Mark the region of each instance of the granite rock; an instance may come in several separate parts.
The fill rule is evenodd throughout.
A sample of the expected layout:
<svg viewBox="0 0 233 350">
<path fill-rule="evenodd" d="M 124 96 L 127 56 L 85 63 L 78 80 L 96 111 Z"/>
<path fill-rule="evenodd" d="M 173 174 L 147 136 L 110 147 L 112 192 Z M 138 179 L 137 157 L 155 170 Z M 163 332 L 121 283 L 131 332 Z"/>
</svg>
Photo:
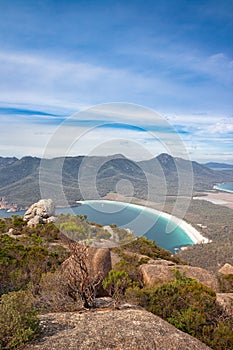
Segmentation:
<svg viewBox="0 0 233 350">
<path fill-rule="evenodd" d="M 180 331 L 168 323 L 157 316 L 144 310 L 138 309 L 126 309 L 122 310 L 108 309 L 100 309 L 102 310 L 89 311 L 80 313 L 76 312 L 57 313 L 41 315 L 40 318 L 43 331 L 39 339 L 30 345 L 26 346 L 25 350 L 37 349 L 40 350 L 68 350 L 104 350 L 146 350 L 206 350 L 211 349 L 198 340 L 191 336 Z"/>
<path fill-rule="evenodd" d="M 55 207 L 54 202 L 50 199 L 42 199 L 38 201 L 38 202 L 31 205 L 24 215 L 24 220 L 27 221 L 28 226 L 32 227 L 38 225 L 36 224 L 41 224 L 55 221 Z"/>
</svg>

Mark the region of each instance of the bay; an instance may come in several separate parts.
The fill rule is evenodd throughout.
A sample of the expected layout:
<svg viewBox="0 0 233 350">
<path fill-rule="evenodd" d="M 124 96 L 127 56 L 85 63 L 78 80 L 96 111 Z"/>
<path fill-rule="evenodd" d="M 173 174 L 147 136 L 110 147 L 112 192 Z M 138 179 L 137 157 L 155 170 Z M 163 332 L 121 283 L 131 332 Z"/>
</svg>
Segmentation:
<svg viewBox="0 0 233 350">
<path fill-rule="evenodd" d="M 224 183 L 220 183 L 215 185 L 214 188 L 215 189 L 221 191 L 232 193 L 233 193 L 233 182 L 226 182 Z"/>
<path fill-rule="evenodd" d="M 55 213 L 59 214 L 86 215 L 90 223 L 91 222 L 95 222 L 104 225 L 116 224 L 121 227 L 128 228 L 134 231 L 137 236 L 144 236 L 149 239 L 155 241 L 157 245 L 173 253 L 177 251 L 182 247 L 194 244 L 192 240 L 181 227 L 173 223 L 166 218 L 153 212 L 149 208 L 131 205 L 126 203 L 107 201 L 84 201 L 82 205 L 66 208 L 58 208 Z M 6 213 L 8 212 L 0 210 L 0 217 L 9 217 L 15 214 L 21 215 L 25 212 Z M 168 224 L 170 225 L 170 229 L 168 231 Z"/>
</svg>

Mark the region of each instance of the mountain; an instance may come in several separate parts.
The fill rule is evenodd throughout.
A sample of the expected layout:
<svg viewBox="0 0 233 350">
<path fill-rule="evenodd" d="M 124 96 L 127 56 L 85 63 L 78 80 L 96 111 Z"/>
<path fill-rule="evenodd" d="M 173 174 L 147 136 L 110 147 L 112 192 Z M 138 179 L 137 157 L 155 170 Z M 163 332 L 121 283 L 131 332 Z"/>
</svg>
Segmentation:
<svg viewBox="0 0 233 350">
<path fill-rule="evenodd" d="M 87 199 L 97 199 L 106 195 L 110 192 L 117 192 L 122 194 L 144 199 L 148 198 L 153 201 L 162 199 L 166 195 L 175 196 L 178 192 L 184 195 L 189 192 L 192 182 L 194 191 L 211 189 L 215 183 L 229 181 L 233 181 L 233 174 L 231 170 L 223 171 L 216 171 L 196 162 L 191 162 L 180 158 L 176 158 L 164 153 L 150 160 L 135 162 L 128 159 L 122 155 L 86 157 L 82 156 L 70 157 L 59 157 L 51 159 L 43 159 L 28 156 L 21 159 L 0 157 L 0 198 L 4 196 L 9 203 L 15 203 L 21 206 L 27 206 L 43 197 L 47 198 L 51 198 L 59 205 L 74 204 L 76 200 Z"/>
<path fill-rule="evenodd" d="M 146 161 L 138 162 L 138 165 L 147 172 L 154 174 L 160 170 L 160 176 L 165 176 L 167 183 L 171 187 L 177 187 L 179 181 L 186 181 L 189 186 L 191 182 L 190 176 L 193 176 L 193 180 L 194 190 L 199 191 L 207 190 L 212 189 L 215 182 L 233 181 L 233 173 L 228 171 L 216 171 L 205 166 L 195 161 L 188 161 L 181 158 L 171 156 L 167 154 L 163 153 L 155 158 Z"/>
<path fill-rule="evenodd" d="M 12 164 L 16 161 L 19 160 L 15 157 L 0 157 L 0 168 L 4 167 L 5 166 L 11 165 Z"/>
<path fill-rule="evenodd" d="M 204 166 L 214 170 L 233 170 L 233 164 L 219 163 L 213 162 L 210 162 L 203 164 Z"/>
</svg>

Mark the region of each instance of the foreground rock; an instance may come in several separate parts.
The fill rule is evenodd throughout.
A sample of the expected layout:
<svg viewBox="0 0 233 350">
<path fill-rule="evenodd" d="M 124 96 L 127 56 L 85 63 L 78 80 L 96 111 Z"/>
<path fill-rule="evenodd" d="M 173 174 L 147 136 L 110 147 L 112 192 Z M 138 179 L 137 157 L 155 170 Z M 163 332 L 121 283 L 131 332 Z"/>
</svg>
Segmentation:
<svg viewBox="0 0 233 350">
<path fill-rule="evenodd" d="M 169 261 L 163 260 L 155 260 L 148 263 L 150 264 L 144 264 L 140 266 L 140 270 L 142 277 L 142 281 L 145 286 L 153 286 L 162 283 L 166 283 L 170 281 L 175 280 L 175 271 L 177 270 L 182 273 L 184 273 L 187 277 L 196 279 L 197 280 L 204 285 L 213 289 L 216 291 L 218 290 L 218 282 L 216 277 L 212 274 L 206 270 L 201 268 L 187 265 L 177 265 Z"/>
<path fill-rule="evenodd" d="M 156 316 L 143 310 L 138 310 L 129 309 L 125 310 L 104 310 L 92 312 L 77 313 L 56 313 L 43 315 L 40 317 L 43 328 L 43 332 L 39 340 L 33 344 L 26 347 L 25 350 L 35 349 L 42 350 L 68 350 L 104 350 L 146 350 L 206 350 L 211 349 L 196 339 L 178 330 L 174 327 Z"/>
<path fill-rule="evenodd" d="M 54 202 L 50 199 L 42 199 L 35 203 L 29 207 L 24 216 L 24 220 L 28 222 L 27 224 L 30 228 L 38 224 L 41 224 L 55 221 L 55 207 Z"/>
</svg>

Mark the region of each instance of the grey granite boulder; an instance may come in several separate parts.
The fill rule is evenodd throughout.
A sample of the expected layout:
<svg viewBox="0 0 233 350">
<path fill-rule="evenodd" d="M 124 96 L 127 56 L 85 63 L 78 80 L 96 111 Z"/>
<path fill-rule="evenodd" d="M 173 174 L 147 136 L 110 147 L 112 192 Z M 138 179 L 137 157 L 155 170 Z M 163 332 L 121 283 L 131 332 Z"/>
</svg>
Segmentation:
<svg viewBox="0 0 233 350">
<path fill-rule="evenodd" d="M 38 224 L 41 224 L 55 221 L 55 207 L 54 202 L 50 199 L 42 199 L 38 201 L 38 202 L 31 205 L 24 215 L 24 220 L 28 222 L 28 226 L 32 227 Z"/>
</svg>

